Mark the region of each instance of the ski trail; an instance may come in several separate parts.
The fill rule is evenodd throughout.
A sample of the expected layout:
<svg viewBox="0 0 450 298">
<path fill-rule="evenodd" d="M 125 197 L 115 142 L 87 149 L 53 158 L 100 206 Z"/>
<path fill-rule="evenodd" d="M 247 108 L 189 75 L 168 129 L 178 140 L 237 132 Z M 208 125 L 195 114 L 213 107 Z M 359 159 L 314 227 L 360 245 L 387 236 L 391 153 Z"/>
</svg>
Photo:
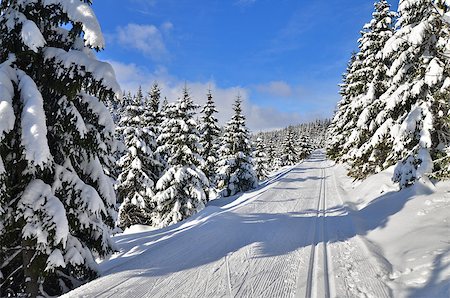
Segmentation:
<svg viewBox="0 0 450 298">
<path fill-rule="evenodd" d="M 122 250 L 122 260 L 105 264 L 104 276 L 69 293 L 66 297 L 212 297 L 385 297 L 390 293 L 387 287 L 376 278 L 381 275 L 378 265 L 370 261 L 370 253 L 361 243 L 360 237 L 348 237 L 353 224 L 348 218 L 331 180 L 334 176 L 333 169 L 329 167 L 323 151 L 316 151 L 311 157 L 248 196 L 249 200 L 232 202 L 226 207 L 207 207 L 204 213 L 213 215 L 182 227 L 138 234 L 133 238 L 127 235 L 129 246 Z M 345 216 L 339 222 L 348 223 L 348 228 L 329 224 L 339 216 Z M 346 229 L 343 235 L 339 229 Z"/>
<path fill-rule="evenodd" d="M 326 215 L 326 210 L 327 206 L 326 199 L 326 179 L 325 168 L 320 168 L 320 181 L 319 194 L 317 200 L 317 204 L 315 220 L 311 234 L 312 234 L 311 249 L 308 266 L 306 286 L 305 293 L 305 297 L 322 297 L 330 298 L 330 288 L 328 263 L 329 263 L 327 246 Z M 301 285 L 298 285 L 298 293 L 301 293 Z M 323 287 L 320 286 L 319 281 L 323 279 Z M 320 268 L 320 264 L 322 264 L 322 268 Z M 320 256 L 320 251 L 323 254 Z M 319 249 L 321 245 L 322 250 Z"/>
</svg>

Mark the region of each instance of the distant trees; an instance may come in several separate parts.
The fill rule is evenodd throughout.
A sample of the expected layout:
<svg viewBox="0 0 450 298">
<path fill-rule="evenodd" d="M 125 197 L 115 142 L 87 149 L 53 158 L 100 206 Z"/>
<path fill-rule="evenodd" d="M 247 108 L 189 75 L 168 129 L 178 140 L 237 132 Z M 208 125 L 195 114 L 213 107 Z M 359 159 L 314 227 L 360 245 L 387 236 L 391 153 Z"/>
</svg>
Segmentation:
<svg viewBox="0 0 450 298">
<path fill-rule="evenodd" d="M 449 6 L 445 2 L 437 0 L 411 2 L 403 0 L 399 4 L 395 31 L 393 27 L 394 14 L 385 0 L 377 2 L 371 22 L 365 26 L 360 43 L 360 51 L 355 57 L 345 77 L 342 99 L 330 130 L 332 140 L 341 140 L 346 139 L 345 143 L 338 141 L 331 141 L 329 148 L 329 155 L 337 160 L 346 161 L 351 165 L 350 175 L 358 178 L 362 178 L 396 164 L 393 180 L 399 183 L 401 188 L 409 185 L 423 177 L 448 177 L 448 158 L 449 139 L 448 135 L 449 123 L 448 119 L 449 109 L 447 99 L 450 86 L 448 63 L 449 46 L 447 41 L 449 37 L 449 24 L 443 21 L 442 15 L 449 12 Z M 361 77 L 360 83 L 354 83 L 353 77 Z M 357 85 L 361 86 L 355 91 L 351 88 Z M 365 75 L 359 76 L 362 71 Z"/>
<path fill-rule="evenodd" d="M 206 103 L 200 111 L 193 101 L 186 87 L 181 96 L 175 103 L 170 103 L 165 99 L 161 106 L 161 90 L 158 84 L 154 83 L 146 95 L 140 87 L 135 94 L 125 93 L 122 102 L 115 102 L 114 107 L 121 107 L 116 136 L 123 149 L 117 164 L 118 179 L 115 187 L 120 205 L 117 225 L 122 229 L 138 224 L 162 227 L 179 222 L 201 210 L 209 200 L 222 196 L 229 196 L 255 188 L 259 182 L 268 178 L 270 172 L 276 170 L 284 165 L 293 165 L 308 156 L 314 148 L 323 147 L 328 120 L 293 126 L 283 130 L 258 134 L 252 137 L 246 125 L 241 106 L 242 99 L 238 96 L 233 107 L 234 115 L 222 130 L 216 116 L 218 112 L 211 91 L 206 94 Z M 288 140 L 284 149 L 282 140 Z M 199 124 L 195 119 L 200 116 Z M 283 164 L 283 159 L 289 162 Z"/>
</svg>

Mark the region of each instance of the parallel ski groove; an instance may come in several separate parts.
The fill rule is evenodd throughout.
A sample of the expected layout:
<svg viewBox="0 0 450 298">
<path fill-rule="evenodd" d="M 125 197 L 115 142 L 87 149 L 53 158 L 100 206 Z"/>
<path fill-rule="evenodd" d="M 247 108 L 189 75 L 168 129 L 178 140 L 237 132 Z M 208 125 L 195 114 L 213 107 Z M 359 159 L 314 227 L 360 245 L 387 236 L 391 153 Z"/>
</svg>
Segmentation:
<svg viewBox="0 0 450 298">
<path fill-rule="evenodd" d="M 325 289 L 324 287 L 325 293 L 325 297 L 327 298 L 331 296 L 330 293 L 329 271 L 328 264 L 328 255 L 327 242 L 328 242 L 326 215 L 327 202 L 326 201 L 326 188 L 325 186 L 326 172 L 325 168 L 322 169 L 323 177 L 323 189 L 322 212 L 322 228 L 323 250 L 323 259 L 324 273 L 324 277 Z"/>
<path fill-rule="evenodd" d="M 306 287 L 306 298 L 312 297 L 313 285 L 314 281 L 313 278 L 313 274 L 315 270 L 315 257 L 317 245 L 317 228 L 319 221 L 318 222 L 320 206 L 323 191 L 324 179 L 323 171 L 321 168 L 321 177 L 319 190 L 319 194 L 317 204 L 315 221 L 312 230 L 312 234 L 311 249 L 309 261 L 307 280 Z"/>
</svg>

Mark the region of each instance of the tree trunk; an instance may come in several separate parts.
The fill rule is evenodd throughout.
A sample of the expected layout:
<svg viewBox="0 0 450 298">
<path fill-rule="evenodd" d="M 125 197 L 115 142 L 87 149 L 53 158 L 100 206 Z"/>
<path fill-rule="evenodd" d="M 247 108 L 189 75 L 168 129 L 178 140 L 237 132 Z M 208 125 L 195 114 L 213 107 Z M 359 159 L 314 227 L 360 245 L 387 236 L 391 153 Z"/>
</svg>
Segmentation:
<svg viewBox="0 0 450 298">
<path fill-rule="evenodd" d="M 39 277 L 39 268 L 37 268 L 36 264 L 33 260 L 35 256 L 35 251 L 34 247 L 35 245 L 35 241 L 29 239 L 25 240 L 22 240 L 22 244 L 23 250 L 22 249 L 23 262 L 23 266 L 25 282 L 25 291 L 28 297 L 34 298 L 38 296 L 39 292 L 38 275 Z"/>
</svg>

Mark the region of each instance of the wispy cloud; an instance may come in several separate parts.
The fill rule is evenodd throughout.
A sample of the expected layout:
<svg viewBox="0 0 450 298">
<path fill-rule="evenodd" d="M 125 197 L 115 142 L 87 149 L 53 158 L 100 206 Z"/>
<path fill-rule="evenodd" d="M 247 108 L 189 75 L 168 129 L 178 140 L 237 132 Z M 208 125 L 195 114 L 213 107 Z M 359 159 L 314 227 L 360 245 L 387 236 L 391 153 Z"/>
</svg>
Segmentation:
<svg viewBox="0 0 450 298">
<path fill-rule="evenodd" d="M 173 28 L 173 23 L 167 22 L 158 27 L 154 25 L 148 24 L 138 24 L 130 23 L 125 26 L 117 28 L 114 36 L 113 37 L 113 41 L 118 43 L 121 46 L 125 48 L 130 48 L 138 51 L 156 61 L 166 59 L 169 55 L 164 39 L 164 36 L 168 34 Z"/>
<path fill-rule="evenodd" d="M 285 112 L 272 107 L 261 106 L 251 101 L 251 89 L 239 86 L 234 86 L 225 88 L 217 85 L 214 80 L 210 80 L 199 82 L 186 82 L 170 75 L 165 67 L 160 67 L 155 71 L 152 72 L 145 68 L 134 64 L 127 64 L 115 61 L 107 61 L 112 65 L 115 70 L 117 78 L 123 90 L 130 91 L 136 91 L 140 85 L 144 90 L 149 90 L 153 82 L 157 81 L 160 85 L 162 89 L 162 96 L 165 97 L 170 101 L 176 100 L 181 94 L 183 88 L 186 83 L 196 104 L 203 105 L 206 103 L 206 94 L 209 89 L 212 90 L 217 107 L 219 111 L 218 117 L 219 121 L 222 125 L 229 121 L 233 113 L 232 107 L 237 94 L 241 94 L 243 101 L 243 108 L 247 121 L 248 127 L 253 131 L 258 131 L 275 129 L 285 127 L 291 124 L 295 124 L 300 123 L 303 119 L 300 114 L 293 112 Z"/>
<path fill-rule="evenodd" d="M 287 83 L 283 81 L 271 81 L 270 83 L 257 85 L 255 88 L 258 92 L 275 96 L 284 97 L 288 97 L 293 95 L 293 90 L 291 86 Z"/>
</svg>

